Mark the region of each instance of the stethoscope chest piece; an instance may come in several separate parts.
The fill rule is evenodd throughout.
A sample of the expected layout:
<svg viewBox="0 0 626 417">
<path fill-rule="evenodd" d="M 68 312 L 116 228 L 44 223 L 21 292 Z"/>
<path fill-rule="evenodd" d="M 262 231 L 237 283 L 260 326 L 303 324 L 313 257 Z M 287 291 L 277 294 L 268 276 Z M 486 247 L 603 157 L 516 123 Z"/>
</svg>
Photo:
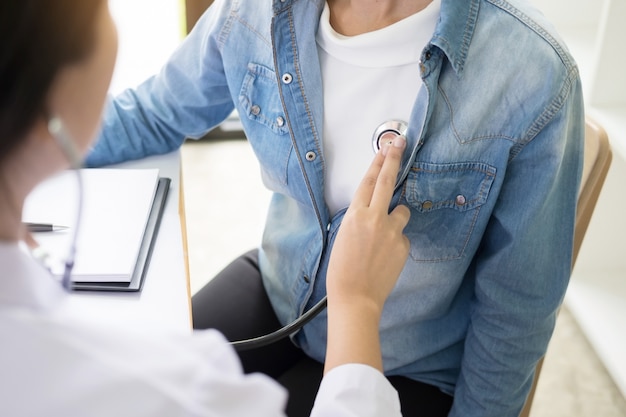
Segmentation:
<svg viewBox="0 0 626 417">
<path fill-rule="evenodd" d="M 400 135 L 405 136 L 408 129 L 408 125 L 406 122 L 398 120 L 390 120 L 383 123 L 377 127 L 373 135 L 372 140 L 372 145 L 374 153 L 376 153 L 381 149 L 381 145 L 392 141 L 395 137 Z"/>
</svg>

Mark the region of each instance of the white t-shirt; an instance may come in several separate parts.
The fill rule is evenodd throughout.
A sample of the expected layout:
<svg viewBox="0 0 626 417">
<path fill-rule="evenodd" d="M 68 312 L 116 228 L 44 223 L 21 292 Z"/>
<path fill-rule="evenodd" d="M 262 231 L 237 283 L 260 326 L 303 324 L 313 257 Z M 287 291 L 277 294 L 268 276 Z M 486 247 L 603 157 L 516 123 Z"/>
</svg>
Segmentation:
<svg viewBox="0 0 626 417">
<path fill-rule="evenodd" d="M 0 365 L 0 416 L 23 417 L 53 416 L 74 417 L 109 417 L 246 416 L 265 417 L 284 416 L 285 390 L 268 377 L 260 374 L 244 375 L 235 352 L 219 332 L 211 330 L 179 334 L 157 330 L 153 327 L 138 328 L 122 323 L 88 322 L 80 318 L 80 312 L 63 307 L 66 295 L 55 280 L 22 247 L 12 243 L 0 243 Z M 324 378 L 312 416 L 400 416 L 398 395 L 381 373 L 368 366 L 354 364 L 337 367 Z"/>
<path fill-rule="evenodd" d="M 323 145 L 326 164 L 325 181 L 325 198 L 332 215 L 348 206 L 357 187 L 373 158 L 372 138 L 375 130 L 382 123 L 389 120 L 408 120 L 422 82 L 420 75 L 419 63 L 422 51 L 432 37 L 439 15 L 441 0 L 435 0 L 421 11 L 385 28 L 355 36 L 344 36 L 336 32 L 330 25 L 330 11 L 327 3 L 322 14 L 317 34 L 318 49 L 323 81 L 324 107 Z"/>
</svg>

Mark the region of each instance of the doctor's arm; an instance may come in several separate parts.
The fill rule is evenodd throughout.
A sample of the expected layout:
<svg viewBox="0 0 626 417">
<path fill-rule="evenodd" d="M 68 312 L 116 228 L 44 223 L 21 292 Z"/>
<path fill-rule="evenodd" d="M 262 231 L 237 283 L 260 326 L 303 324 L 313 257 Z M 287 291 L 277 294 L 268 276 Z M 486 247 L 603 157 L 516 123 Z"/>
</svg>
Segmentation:
<svg viewBox="0 0 626 417">
<path fill-rule="evenodd" d="M 394 188 L 403 149 L 406 145 L 404 138 L 398 137 L 386 150 L 386 157 L 380 151 L 361 183 L 343 220 L 332 251 L 327 276 L 328 314 L 328 340 L 325 364 L 325 375 L 311 416 L 400 416 L 400 408 L 397 393 L 382 374 L 382 361 L 379 334 L 379 323 L 386 298 L 394 287 L 407 258 L 410 244 L 403 231 L 409 219 L 408 207 L 397 206 L 389 213 L 389 207 Z"/>
</svg>

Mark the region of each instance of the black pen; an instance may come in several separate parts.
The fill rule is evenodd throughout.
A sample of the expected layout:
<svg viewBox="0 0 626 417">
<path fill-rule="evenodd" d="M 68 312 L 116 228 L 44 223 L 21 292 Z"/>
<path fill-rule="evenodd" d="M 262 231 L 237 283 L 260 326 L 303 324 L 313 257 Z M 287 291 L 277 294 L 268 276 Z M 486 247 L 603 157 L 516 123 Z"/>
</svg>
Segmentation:
<svg viewBox="0 0 626 417">
<path fill-rule="evenodd" d="M 28 223 L 24 223 L 28 231 L 32 233 L 41 232 L 48 232 L 61 231 L 69 228 L 66 226 L 62 226 L 50 224 L 42 223 L 30 223 L 26 222 Z"/>
</svg>

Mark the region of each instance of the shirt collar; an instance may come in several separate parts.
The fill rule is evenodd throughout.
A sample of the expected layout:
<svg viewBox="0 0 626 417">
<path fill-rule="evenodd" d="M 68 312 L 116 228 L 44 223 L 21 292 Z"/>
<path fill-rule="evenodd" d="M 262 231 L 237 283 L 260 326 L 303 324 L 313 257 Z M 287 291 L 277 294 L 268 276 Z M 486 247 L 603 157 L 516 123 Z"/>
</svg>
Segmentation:
<svg viewBox="0 0 626 417">
<path fill-rule="evenodd" d="M 430 44 L 440 48 L 446 55 L 456 73 L 460 74 L 463 70 L 477 21 L 481 0 L 441 0 L 440 19 L 433 36 Z M 303 0 L 273 0 L 273 8 L 275 14 L 279 14 L 287 8 Z M 316 5 L 318 18 L 321 14 L 325 4 L 325 0 L 306 0 Z"/>
<path fill-rule="evenodd" d="M 454 70 L 457 74 L 461 73 L 463 70 L 479 13 L 480 0 L 442 0 L 439 23 L 436 28 L 432 39 L 431 44 L 441 49 L 446 55 Z"/>
</svg>

